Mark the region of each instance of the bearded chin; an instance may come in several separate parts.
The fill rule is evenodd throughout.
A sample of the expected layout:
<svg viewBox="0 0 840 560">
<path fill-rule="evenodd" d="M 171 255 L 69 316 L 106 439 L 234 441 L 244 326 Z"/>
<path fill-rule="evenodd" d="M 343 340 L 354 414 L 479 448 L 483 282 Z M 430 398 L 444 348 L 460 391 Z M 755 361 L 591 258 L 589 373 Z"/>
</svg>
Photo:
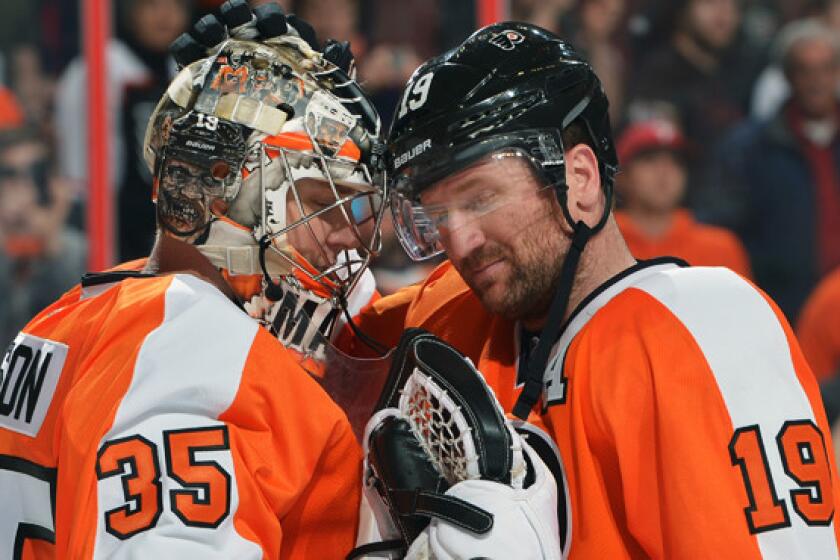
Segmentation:
<svg viewBox="0 0 840 560">
<path fill-rule="evenodd" d="M 555 291 L 554 286 L 555 274 L 544 267 L 526 266 L 516 268 L 514 273 L 516 277 L 507 293 L 499 303 L 497 313 L 508 320 L 527 321 L 536 320 L 546 315 L 552 302 Z"/>
<path fill-rule="evenodd" d="M 516 253 L 520 256 L 514 259 L 509 251 L 508 262 L 512 264 L 511 277 L 505 291 L 497 301 L 491 302 L 487 294 L 481 294 L 482 303 L 492 312 L 508 320 L 525 321 L 536 321 L 544 317 L 547 313 L 556 293 L 566 248 L 548 235 L 545 239 L 526 237 L 529 241 L 525 242 Z M 545 258 L 549 255 L 555 255 L 555 259 Z"/>
</svg>

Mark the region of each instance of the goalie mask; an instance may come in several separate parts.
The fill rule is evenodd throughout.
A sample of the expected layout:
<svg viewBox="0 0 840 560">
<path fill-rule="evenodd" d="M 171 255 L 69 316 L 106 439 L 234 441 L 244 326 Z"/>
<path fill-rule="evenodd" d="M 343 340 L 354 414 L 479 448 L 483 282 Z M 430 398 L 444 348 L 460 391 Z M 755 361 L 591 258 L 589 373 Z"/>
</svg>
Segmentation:
<svg viewBox="0 0 840 560">
<path fill-rule="evenodd" d="M 294 330 L 283 317 L 300 315 L 302 306 L 314 331 L 327 334 L 335 319 L 334 304 L 345 301 L 380 245 L 379 228 L 385 195 L 380 178 L 379 118 L 355 82 L 297 37 L 281 36 L 261 43 L 236 40 L 224 41 L 211 55 L 184 68 L 161 99 L 148 125 L 143 152 L 154 177 L 153 194 L 161 233 L 194 244 L 225 276 L 244 302 L 249 313 L 270 326 L 275 333 Z M 304 349 L 311 335 L 297 342 Z M 284 301 L 295 309 L 279 309 Z"/>
</svg>

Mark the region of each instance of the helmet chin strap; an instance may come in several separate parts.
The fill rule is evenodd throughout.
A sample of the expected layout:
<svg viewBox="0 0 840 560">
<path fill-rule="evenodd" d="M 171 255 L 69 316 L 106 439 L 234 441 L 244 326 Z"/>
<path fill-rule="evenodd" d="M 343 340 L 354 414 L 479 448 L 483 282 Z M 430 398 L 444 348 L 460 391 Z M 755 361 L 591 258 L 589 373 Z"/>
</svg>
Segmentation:
<svg viewBox="0 0 840 560">
<path fill-rule="evenodd" d="M 599 232 L 607 222 L 611 209 L 613 190 L 612 180 L 604 182 L 605 205 L 602 216 L 594 228 L 581 221 L 574 222 L 568 207 L 567 188 L 564 184 L 559 185 L 556 193 L 566 221 L 572 226 L 573 231 L 571 243 L 562 265 L 556 291 L 550 306 L 545 326 L 539 338 L 539 342 L 528 360 L 526 376 L 523 389 L 514 406 L 513 414 L 525 421 L 542 394 L 544 373 L 550 356 L 551 348 L 558 339 L 565 324 L 565 318 L 574 281 L 581 256 L 586 245 L 593 235 Z"/>
<path fill-rule="evenodd" d="M 536 347 L 527 364 L 527 373 L 523 389 L 513 408 L 513 414 L 522 419 L 526 420 L 530 412 L 539 399 L 542 392 L 544 371 L 548 362 L 551 348 L 562 330 L 571 292 L 581 255 L 592 234 L 597 232 L 581 221 L 575 224 L 571 243 L 561 269 L 557 290 L 550 306 L 546 324 Z"/>
<path fill-rule="evenodd" d="M 215 220 L 210 226 L 208 237 L 203 244 L 197 245 L 197 249 L 213 264 L 228 271 L 232 275 L 254 275 L 261 274 L 264 270 L 274 277 L 289 274 L 292 270 L 287 261 L 272 251 L 266 256 L 262 256 L 260 246 L 254 243 L 254 238 L 251 232 L 243 228 L 228 223 L 222 220 Z"/>
</svg>

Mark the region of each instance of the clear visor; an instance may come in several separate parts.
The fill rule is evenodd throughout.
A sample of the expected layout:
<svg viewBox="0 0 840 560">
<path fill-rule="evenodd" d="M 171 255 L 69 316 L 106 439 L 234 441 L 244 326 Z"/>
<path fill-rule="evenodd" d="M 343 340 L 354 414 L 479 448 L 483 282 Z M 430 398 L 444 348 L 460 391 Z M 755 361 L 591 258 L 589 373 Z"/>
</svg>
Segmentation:
<svg viewBox="0 0 840 560">
<path fill-rule="evenodd" d="M 406 197 L 401 192 L 412 192 L 409 183 L 397 181 L 397 190 L 391 198 L 390 205 L 396 233 L 403 247 L 413 260 L 420 261 L 433 257 L 445 251 L 446 238 L 464 227 L 474 225 L 481 220 L 498 218 L 526 198 L 537 195 L 550 186 L 540 179 L 539 164 L 530 156 L 520 149 L 506 149 L 491 154 L 464 169 L 441 180 L 424 189 L 419 200 Z"/>
</svg>

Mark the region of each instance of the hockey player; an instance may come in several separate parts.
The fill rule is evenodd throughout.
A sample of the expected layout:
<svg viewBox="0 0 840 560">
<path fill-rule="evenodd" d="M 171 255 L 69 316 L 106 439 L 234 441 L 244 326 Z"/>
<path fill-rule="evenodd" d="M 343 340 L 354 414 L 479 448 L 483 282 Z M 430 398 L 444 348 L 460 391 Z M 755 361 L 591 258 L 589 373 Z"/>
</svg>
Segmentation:
<svg viewBox="0 0 840 560">
<path fill-rule="evenodd" d="M 782 313 L 765 294 L 731 271 L 721 268 L 692 268 L 672 258 L 635 262 L 612 217 L 614 175 L 618 167 L 603 89 L 591 68 L 568 44 L 535 26 L 508 22 L 482 28 L 455 49 L 420 66 L 407 85 L 390 133 L 389 168 L 395 224 L 407 252 L 417 260 L 445 251 L 449 259 L 421 285 L 377 302 L 363 314 L 362 328 L 392 344 L 378 324 L 426 327 L 472 358 L 506 409 L 522 417 L 532 412 L 543 418 L 562 454 L 569 507 L 559 526 L 565 553 L 571 559 L 666 558 L 837 558 L 838 476 L 816 382 Z"/>
<path fill-rule="evenodd" d="M 482 418 L 495 426 L 466 428 L 458 445 L 479 452 L 471 456 L 483 465 L 507 465 L 517 477 L 498 477 L 480 467 L 466 479 L 443 482 L 440 457 L 437 444 L 419 449 L 417 440 L 435 433 L 424 428 L 412 433 L 383 427 L 383 409 L 370 419 L 375 407 L 388 406 L 387 387 L 398 388 L 404 374 L 412 374 L 413 352 L 406 343 L 392 358 L 390 376 L 381 367 L 387 360 L 351 361 L 322 335 L 330 331 L 319 319 L 331 308 L 312 294 L 311 281 L 322 277 L 306 273 L 312 268 L 306 266 L 303 277 L 311 282 L 292 293 L 295 302 L 302 292 L 308 296 L 301 312 L 311 312 L 313 328 L 295 328 L 307 343 L 291 338 L 278 317 L 296 316 L 286 305 L 293 279 L 277 285 L 286 294 L 279 300 L 271 284 L 247 306 L 252 315 L 263 320 L 288 348 L 294 348 L 308 358 L 305 363 L 334 400 L 342 404 L 358 437 L 366 422 L 364 445 L 393 452 L 366 458 L 365 484 L 367 499 L 363 505 L 358 547 L 351 557 L 391 557 L 452 559 L 476 555 L 548 560 L 559 556 L 560 547 L 555 515 L 547 514 L 558 509 L 556 476 L 560 476 L 556 452 L 540 430 L 523 425 L 514 430 L 496 408 L 495 397 L 481 390 L 468 391 L 469 398 L 449 413 L 469 423 Z M 321 104 L 307 107 L 304 127 L 319 139 L 318 146 L 323 154 L 332 158 L 345 152 L 347 133 L 353 134 L 353 122 L 331 105 Z M 256 9 L 256 28 L 244 30 L 252 40 L 264 40 L 266 32 L 285 30 L 304 37 L 313 49 L 318 44 L 306 23 L 269 5 Z M 347 320 L 338 340 L 364 344 L 371 352 L 381 353 L 383 348 L 353 326 L 352 313 L 370 298 L 377 298 L 360 276 L 354 292 L 346 288 L 337 294 Z M 448 378 L 450 374 L 471 376 L 475 371 L 469 363 L 447 351 L 444 344 L 432 344 L 434 355 L 423 359 L 449 364 L 435 373 L 422 366 L 427 373 Z M 376 114 L 361 102 L 365 97 L 352 80 L 334 69 L 328 73 L 351 106 L 363 115 Z M 261 86 L 249 89 L 261 100 L 284 97 L 288 105 L 294 105 L 300 92 L 293 82 L 279 83 L 275 94 L 265 95 L 264 71 L 257 74 Z M 193 212 L 176 211 L 169 225 L 177 234 L 198 241 L 201 237 L 185 218 L 206 215 L 203 203 Z M 328 42 L 324 54 L 352 75 L 352 57 L 347 43 Z M 210 32 L 202 19 L 192 32 L 208 46 L 220 37 L 239 34 L 229 21 L 224 33 Z M 377 215 L 376 197 L 365 204 L 350 205 L 354 217 L 370 229 L 370 219 Z M 172 46 L 177 57 L 190 59 L 200 47 L 191 36 L 184 36 Z M 172 119 L 159 109 L 159 139 L 147 143 L 153 147 L 172 134 Z M 351 275 L 358 263 L 345 266 L 339 280 Z M 243 2 L 236 2 L 244 11 L 238 21 L 247 21 L 249 13 Z M 479 438 L 478 446 L 467 446 L 466 439 Z M 372 233 L 376 242 L 379 222 L 374 220 Z M 475 525 L 475 514 L 491 523 Z M 202 246 L 201 251 L 213 257 L 213 250 Z M 351 253 L 340 263 L 353 262 Z M 171 207 L 177 208 L 188 205 L 180 201 Z M 246 272 L 244 286 L 251 284 Z M 417 334 L 408 332 L 406 341 Z M 364 194 L 355 198 L 365 202 Z"/>
<path fill-rule="evenodd" d="M 358 523 L 361 453 L 345 414 L 300 366 L 300 357 L 318 354 L 319 336 L 335 318 L 335 307 L 358 281 L 378 243 L 377 230 L 383 193 L 376 180 L 377 118 L 364 96 L 348 100 L 336 84 L 336 67 L 296 36 L 284 36 L 261 42 L 228 40 L 211 56 L 186 66 L 158 105 L 146 136 L 146 155 L 154 175 L 159 235 L 146 265 L 92 275 L 37 316 L 18 335 L 3 358 L 0 391 L 0 558 L 341 558 L 353 547 Z M 246 88 L 220 93 L 211 87 L 226 62 L 235 58 L 246 68 L 270 69 L 276 96 L 293 89 L 297 95 L 281 105 L 265 105 Z M 282 302 L 301 307 L 309 296 L 323 314 L 300 330 Z M 329 118 L 345 127 L 323 139 L 317 127 Z M 252 318 L 272 327 L 276 337 Z"/>
</svg>

